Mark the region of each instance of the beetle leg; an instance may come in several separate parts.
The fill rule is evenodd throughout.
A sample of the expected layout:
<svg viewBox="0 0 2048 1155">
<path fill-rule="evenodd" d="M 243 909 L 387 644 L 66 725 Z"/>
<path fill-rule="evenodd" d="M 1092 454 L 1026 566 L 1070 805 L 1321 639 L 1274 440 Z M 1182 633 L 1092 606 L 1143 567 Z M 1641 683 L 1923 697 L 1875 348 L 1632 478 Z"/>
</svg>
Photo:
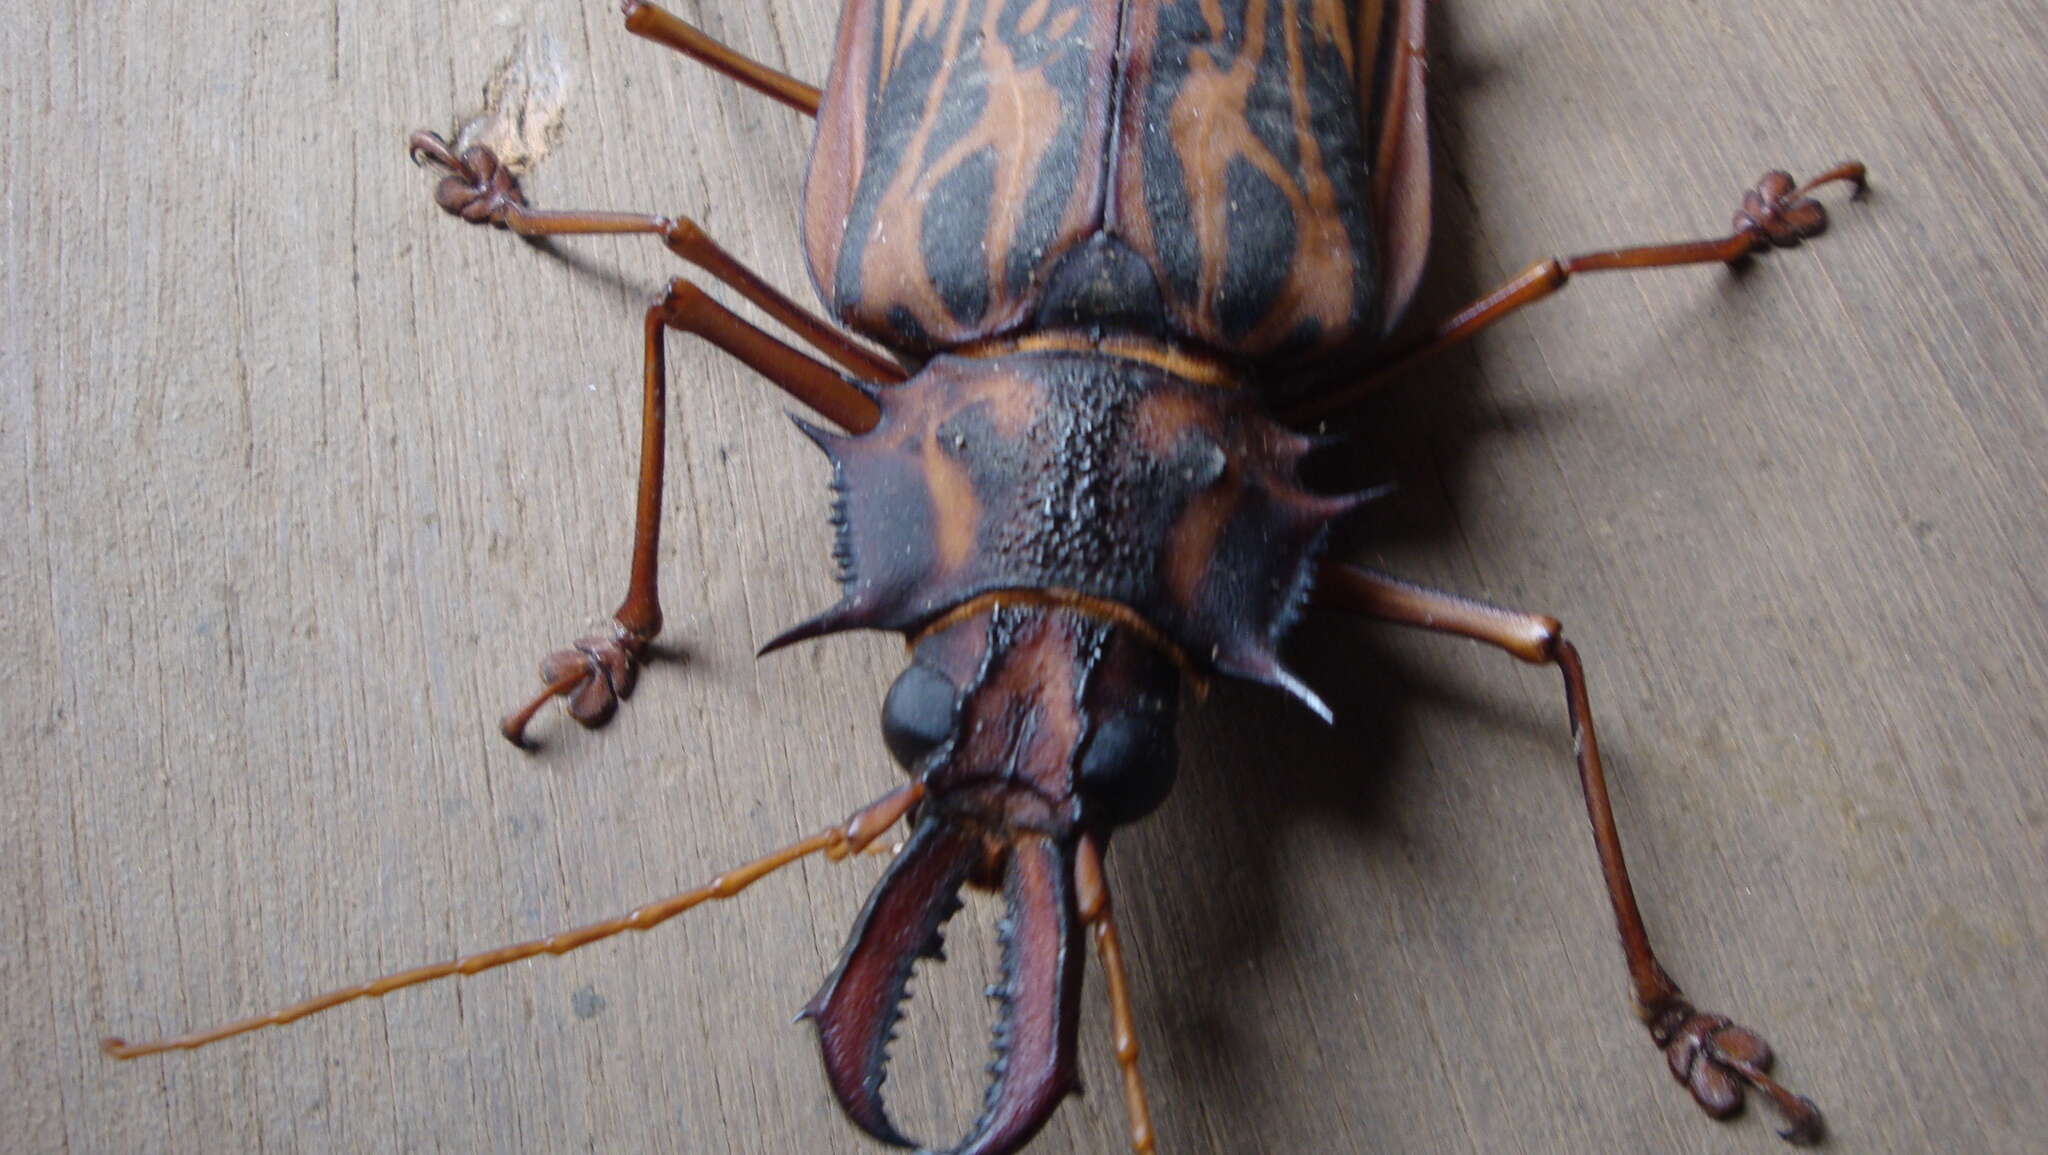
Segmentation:
<svg viewBox="0 0 2048 1155">
<path fill-rule="evenodd" d="M 348 1002 L 375 997 L 445 977 L 474 974 L 545 954 L 559 955 L 627 931 L 646 931 L 706 901 L 732 898 L 762 878 L 804 858 L 821 853 L 836 863 L 861 852 L 904 816 L 925 796 L 923 785 L 913 781 L 858 810 L 844 822 L 717 876 L 703 886 L 638 907 L 625 915 L 535 940 L 395 973 L 315 997 L 272 1012 L 184 1035 L 134 1045 L 115 1037 L 102 1040 L 103 1053 L 123 1060 L 174 1050 L 190 1050 L 264 1027 L 280 1026 Z"/>
<path fill-rule="evenodd" d="M 1787 1122 L 1782 1137 L 1799 1146 L 1817 1142 L 1824 1128 L 1821 1113 L 1811 1100 L 1794 1094 L 1768 1076 L 1773 1054 L 1758 1035 L 1720 1015 L 1700 1013 L 1656 959 L 1633 891 L 1602 769 L 1583 669 L 1577 652 L 1555 618 L 1507 610 L 1338 563 L 1326 563 L 1320 568 L 1313 603 L 1386 621 L 1474 639 L 1498 647 L 1526 663 L 1556 665 L 1563 675 L 1582 788 L 1597 850 L 1634 989 L 1638 1012 L 1675 1076 L 1709 1115 L 1724 1119 L 1742 1107 L 1744 1082 L 1769 1097 Z"/>
<path fill-rule="evenodd" d="M 627 31 L 673 49 L 726 76 L 807 115 L 816 116 L 822 100 L 821 90 L 751 59 L 714 40 L 676 16 L 652 4 L 626 0 L 622 5 Z"/>
<path fill-rule="evenodd" d="M 1865 165 L 1851 161 L 1839 165 L 1800 187 L 1783 171 L 1768 172 L 1746 193 L 1728 237 L 1608 250 L 1536 262 L 1505 284 L 1453 314 L 1422 337 L 1379 358 L 1363 381 L 1315 398 L 1284 413 L 1287 420 L 1298 422 L 1321 418 L 1347 407 L 1416 361 L 1460 343 L 1520 309 L 1560 291 L 1574 274 L 1676 267 L 1703 264 L 1734 264 L 1775 247 L 1793 247 L 1825 231 L 1828 221 L 1824 206 L 1807 195 L 1818 187 L 1837 182 L 1852 182 L 1859 197 L 1868 185 Z"/>
<path fill-rule="evenodd" d="M 644 385 L 641 453 L 633 547 L 627 595 L 615 612 L 613 635 L 588 637 L 548 656 L 540 665 L 542 691 L 501 721 L 501 733 L 516 745 L 526 745 L 524 730 L 541 706 L 555 697 L 567 697 L 570 716 L 588 729 L 605 725 L 635 686 L 638 666 L 663 622 L 658 593 L 658 560 L 665 449 L 665 333 L 671 329 L 703 338 L 750 366 L 795 398 L 851 431 L 864 432 L 876 423 L 879 411 L 865 387 L 761 331 L 719 304 L 692 282 L 679 278 L 672 282 L 663 299 L 648 310 L 644 324 Z"/>
<path fill-rule="evenodd" d="M 1138 1155 L 1148 1155 L 1155 1150 L 1155 1137 L 1144 1083 L 1138 1064 L 1140 1049 L 1133 1020 L 1128 985 L 1103 864 L 1103 849 L 1096 835 L 1083 835 L 1077 847 L 1075 873 L 1076 904 L 1082 924 L 1091 928 L 1106 982 L 1111 1011 L 1114 1049 L 1121 1072 L 1129 1125 L 1131 1150 Z"/>
<path fill-rule="evenodd" d="M 459 152 L 433 132 L 421 131 L 409 138 L 411 155 L 441 168 L 446 174 L 436 187 L 435 199 L 446 211 L 472 223 L 487 224 L 530 238 L 563 235 L 642 234 L 658 236 L 677 256 L 705 270 L 828 357 L 863 379 L 892 383 L 905 379 L 905 372 L 896 362 L 869 350 L 824 319 L 790 299 L 721 247 L 694 220 L 638 213 L 548 210 L 536 210 L 527 205 L 515 175 L 486 147 L 474 146 Z"/>
</svg>

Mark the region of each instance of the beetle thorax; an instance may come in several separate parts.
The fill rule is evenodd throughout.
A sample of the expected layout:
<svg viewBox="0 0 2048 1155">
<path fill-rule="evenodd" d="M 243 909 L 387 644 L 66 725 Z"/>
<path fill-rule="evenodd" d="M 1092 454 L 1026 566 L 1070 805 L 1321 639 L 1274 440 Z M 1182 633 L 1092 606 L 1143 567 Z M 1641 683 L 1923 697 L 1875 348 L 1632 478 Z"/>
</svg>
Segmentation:
<svg viewBox="0 0 2048 1155">
<path fill-rule="evenodd" d="M 845 596 L 838 607 L 789 635 L 790 640 L 846 628 L 895 629 L 914 634 L 983 597 L 1029 592 L 1111 618 L 1156 640 L 1189 667 L 1290 686 L 1273 652 L 1304 598 L 1311 562 L 1332 518 L 1351 507 L 1351 501 L 1308 494 L 1298 483 L 1295 469 L 1311 443 L 1267 419 L 1250 390 L 1194 383 L 1143 361 L 1095 352 L 1026 352 L 983 358 L 939 357 L 906 384 L 881 393 L 881 422 L 858 438 L 814 434 L 835 463 L 837 557 Z"/>
</svg>

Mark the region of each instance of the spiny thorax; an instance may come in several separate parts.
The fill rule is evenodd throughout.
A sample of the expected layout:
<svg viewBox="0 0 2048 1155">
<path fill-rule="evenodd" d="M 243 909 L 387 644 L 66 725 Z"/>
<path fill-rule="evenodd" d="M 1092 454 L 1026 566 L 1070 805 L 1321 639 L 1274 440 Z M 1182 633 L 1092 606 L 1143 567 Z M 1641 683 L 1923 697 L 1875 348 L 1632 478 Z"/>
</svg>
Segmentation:
<svg viewBox="0 0 2048 1155">
<path fill-rule="evenodd" d="M 892 629 L 914 634 L 963 604 L 1001 591 L 1026 591 L 1126 609 L 1191 669 L 1278 685 L 1319 706 L 1279 663 L 1277 647 L 1301 607 L 1315 558 L 1332 520 L 1355 506 L 1356 498 L 1313 495 L 1300 485 L 1296 468 L 1313 443 L 1270 420 L 1252 390 L 1190 381 L 1153 364 L 1097 352 L 1043 351 L 935 359 L 906 384 L 880 391 L 880 423 L 858 438 L 807 430 L 833 460 L 842 600 L 833 609 L 777 639 L 777 645 L 849 628 Z"/>
</svg>

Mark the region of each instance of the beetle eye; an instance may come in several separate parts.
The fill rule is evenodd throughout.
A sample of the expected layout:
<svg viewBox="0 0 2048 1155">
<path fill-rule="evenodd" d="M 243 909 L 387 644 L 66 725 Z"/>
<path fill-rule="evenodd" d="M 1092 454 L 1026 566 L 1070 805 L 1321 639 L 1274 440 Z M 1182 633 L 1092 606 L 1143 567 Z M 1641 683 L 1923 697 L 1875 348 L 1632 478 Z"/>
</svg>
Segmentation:
<svg viewBox="0 0 2048 1155">
<path fill-rule="evenodd" d="M 1132 822 L 1150 813 L 1164 801 L 1176 778 L 1178 757 L 1172 704 L 1163 709 L 1145 710 L 1116 715 L 1095 727 L 1078 766 L 1080 788 L 1089 802 L 1101 809 L 1106 820 L 1118 824 Z"/>
<path fill-rule="evenodd" d="M 895 680 L 882 706 L 882 730 L 885 743 L 891 754 L 904 769 L 911 770 L 952 734 L 957 712 L 957 689 L 946 676 L 928 665 L 913 663 Z"/>
</svg>

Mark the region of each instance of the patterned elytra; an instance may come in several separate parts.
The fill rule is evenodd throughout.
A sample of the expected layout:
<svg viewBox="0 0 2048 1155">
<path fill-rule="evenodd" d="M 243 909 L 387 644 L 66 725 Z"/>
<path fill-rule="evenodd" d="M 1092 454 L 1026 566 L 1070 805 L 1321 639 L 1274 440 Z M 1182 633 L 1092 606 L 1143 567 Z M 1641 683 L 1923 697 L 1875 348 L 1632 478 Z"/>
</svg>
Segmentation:
<svg viewBox="0 0 2048 1155">
<path fill-rule="evenodd" d="M 856 0 L 843 8 L 835 69 L 820 116 L 807 194 L 806 243 L 814 282 L 842 322 L 895 348 L 924 354 L 1051 328 L 1130 332 L 1228 358 L 1287 359 L 1377 338 L 1411 293 L 1420 250 L 1412 234 L 1382 253 L 1380 207 L 1393 194 L 1407 213 L 1399 227 L 1426 237 L 1426 200 L 1385 180 L 1393 168 L 1415 169 L 1412 141 L 1383 158 L 1377 154 L 1390 138 L 1364 116 L 1390 85 L 1381 48 L 1407 9 L 1350 0 Z"/>
</svg>

